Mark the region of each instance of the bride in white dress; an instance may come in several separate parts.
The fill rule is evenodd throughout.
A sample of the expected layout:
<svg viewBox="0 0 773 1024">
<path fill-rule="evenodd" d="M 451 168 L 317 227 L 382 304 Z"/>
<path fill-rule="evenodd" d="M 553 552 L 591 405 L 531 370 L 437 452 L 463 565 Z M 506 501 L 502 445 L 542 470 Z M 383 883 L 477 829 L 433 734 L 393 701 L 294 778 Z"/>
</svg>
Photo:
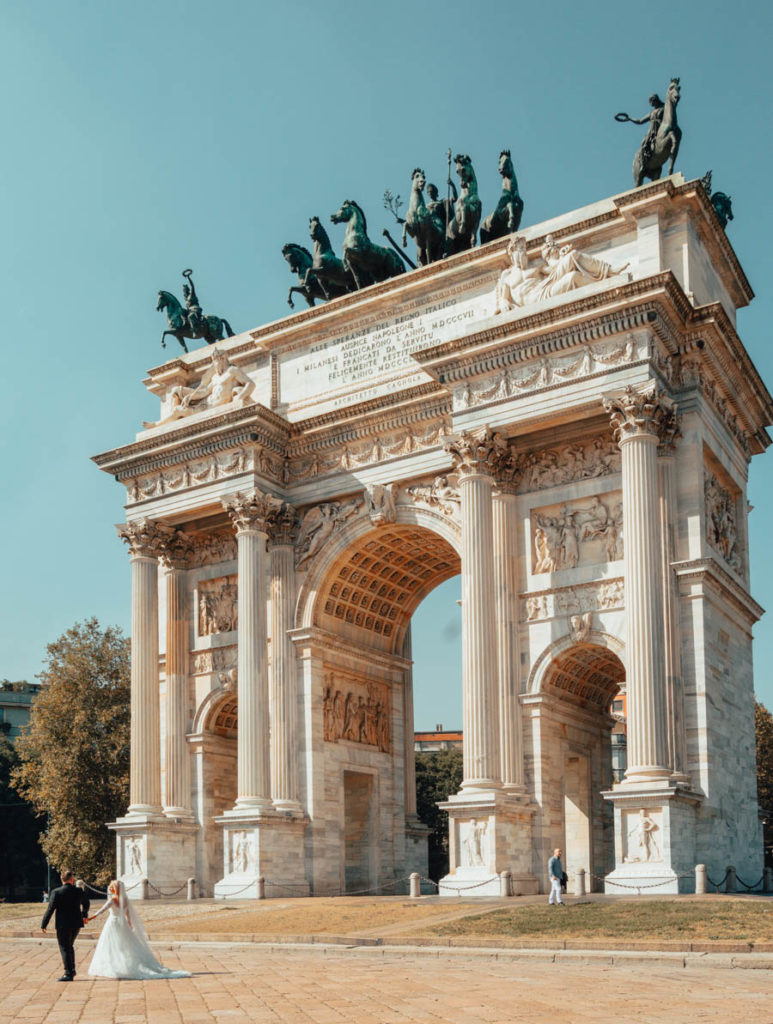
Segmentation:
<svg viewBox="0 0 773 1024">
<path fill-rule="evenodd" d="M 191 977 L 190 972 L 166 969 L 155 958 L 140 919 L 127 897 L 123 883 L 117 880 L 110 883 L 108 890 L 108 899 L 98 912 L 87 920 L 92 921 L 108 910 L 108 917 L 104 925 L 88 970 L 89 975 L 123 979 L 154 979 Z"/>
</svg>

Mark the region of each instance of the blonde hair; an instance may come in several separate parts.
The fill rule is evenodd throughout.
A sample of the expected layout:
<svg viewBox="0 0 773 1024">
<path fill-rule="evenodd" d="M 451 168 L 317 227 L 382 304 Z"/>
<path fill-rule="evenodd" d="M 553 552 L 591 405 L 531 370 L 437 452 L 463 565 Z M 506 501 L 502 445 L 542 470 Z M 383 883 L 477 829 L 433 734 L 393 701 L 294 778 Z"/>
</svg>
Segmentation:
<svg viewBox="0 0 773 1024">
<path fill-rule="evenodd" d="M 112 892 L 112 893 L 117 895 L 119 886 L 118 885 L 118 880 L 113 879 L 109 884 L 108 888 L 108 892 Z"/>
</svg>

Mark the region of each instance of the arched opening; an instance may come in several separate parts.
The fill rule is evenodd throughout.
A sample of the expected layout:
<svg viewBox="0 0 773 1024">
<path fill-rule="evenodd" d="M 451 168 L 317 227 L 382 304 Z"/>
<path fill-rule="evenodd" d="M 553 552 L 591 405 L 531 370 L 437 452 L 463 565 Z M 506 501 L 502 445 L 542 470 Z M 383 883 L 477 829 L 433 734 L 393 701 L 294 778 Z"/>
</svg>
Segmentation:
<svg viewBox="0 0 773 1024">
<path fill-rule="evenodd" d="M 561 846 L 564 851 L 564 867 L 571 880 L 579 868 L 585 869 L 592 890 L 603 889 L 603 876 L 614 868 L 613 816 L 611 807 L 602 795 L 614 782 L 611 737 L 615 721 L 610 709 L 625 682 L 625 669 L 619 655 L 620 645 L 605 635 L 592 633 L 585 641 L 572 643 L 569 637 L 541 668 L 540 713 L 543 719 L 539 757 L 534 758 L 535 777 L 542 792 L 544 853 L 553 846 Z"/>
<path fill-rule="evenodd" d="M 223 854 L 223 830 L 215 823 L 215 819 L 234 806 L 237 796 L 237 735 L 238 707 L 236 693 L 229 689 L 221 688 L 212 692 L 197 716 L 198 731 L 191 736 L 193 747 L 194 803 L 198 804 L 203 841 L 201 845 L 204 855 L 198 869 L 202 893 L 212 893 L 215 882 L 222 876 Z"/>
</svg>

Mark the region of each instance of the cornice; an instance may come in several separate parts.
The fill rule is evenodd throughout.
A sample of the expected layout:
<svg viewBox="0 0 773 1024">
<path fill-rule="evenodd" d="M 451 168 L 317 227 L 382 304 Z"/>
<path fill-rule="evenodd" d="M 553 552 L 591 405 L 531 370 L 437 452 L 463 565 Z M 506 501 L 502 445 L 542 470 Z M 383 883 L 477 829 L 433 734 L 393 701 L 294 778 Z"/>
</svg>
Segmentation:
<svg viewBox="0 0 773 1024">
<path fill-rule="evenodd" d="M 679 580 L 706 582 L 711 584 L 745 616 L 750 623 L 756 623 L 766 612 L 737 581 L 712 557 L 703 558 L 672 563 L 672 569 Z"/>
<path fill-rule="evenodd" d="M 391 672 L 403 672 L 411 668 L 412 661 L 396 654 L 392 654 L 362 645 L 351 639 L 344 639 L 338 635 L 316 626 L 289 629 L 286 634 L 297 647 L 310 646 L 319 650 L 343 655 Z M 342 670 L 346 671 L 346 667 L 342 665 Z"/>
</svg>

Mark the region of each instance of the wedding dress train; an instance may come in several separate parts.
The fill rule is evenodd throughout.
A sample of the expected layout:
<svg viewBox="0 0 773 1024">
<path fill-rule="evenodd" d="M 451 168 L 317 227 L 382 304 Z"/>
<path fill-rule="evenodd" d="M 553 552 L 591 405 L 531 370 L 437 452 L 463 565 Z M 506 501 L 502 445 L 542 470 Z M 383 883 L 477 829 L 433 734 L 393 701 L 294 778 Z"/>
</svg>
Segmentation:
<svg viewBox="0 0 773 1024">
<path fill-rule="evenodd" d="M 89 975 L 121 979 L 149 980 L 154 979 L 191 977 L 190 972 L 167 969 L 160 964 L 154 955 L 139 917 L 127 897 L 123 882 L 118 882 L 118 901 L 111 896 L 93 918 L 108 910 L 108 915 L 96 946 L 88 971 Z"/>
</svg>

